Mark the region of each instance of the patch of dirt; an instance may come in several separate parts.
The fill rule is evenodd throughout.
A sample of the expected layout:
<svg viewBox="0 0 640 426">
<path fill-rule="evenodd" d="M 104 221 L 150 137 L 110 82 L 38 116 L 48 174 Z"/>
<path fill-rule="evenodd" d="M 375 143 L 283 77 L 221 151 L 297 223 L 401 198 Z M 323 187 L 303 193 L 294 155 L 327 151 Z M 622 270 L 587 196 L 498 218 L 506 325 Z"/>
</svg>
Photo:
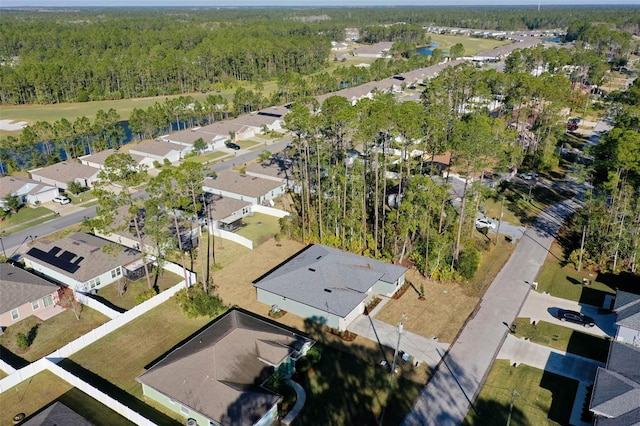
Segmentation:
<svg viewBox="0 0 640 426">
<path fill-rule="evenodd" d="M 456 336 L 468 317 L 473 311 L 479 301 L 479 297 L 467 295 L 462 284 L 452 283 L 440 283 L 424 278 L 417 270 L 410 269 L 405 277 L 418 289 L 424 283 L 425 300 L 419 300 L 419 294 L 411 288 L 398 300 L 391 299 L 374 318 L 389 324 L 397 324 L 400 320 L 403 313 L 408 316 L 404 324 L 404 328 L 409 331 L 425 337 L 437 337 L 440 342 L 451 343 Z"/>
</svg>

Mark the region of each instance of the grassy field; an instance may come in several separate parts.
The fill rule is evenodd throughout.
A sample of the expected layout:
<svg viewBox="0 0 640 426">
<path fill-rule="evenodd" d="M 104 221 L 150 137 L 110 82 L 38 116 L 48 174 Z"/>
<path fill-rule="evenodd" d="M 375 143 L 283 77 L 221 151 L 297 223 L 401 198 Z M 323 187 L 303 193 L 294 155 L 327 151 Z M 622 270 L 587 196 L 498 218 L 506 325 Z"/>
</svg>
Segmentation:
<svg viewBox="0 0 640 426">
<path fill-rule="evenodd" d="M 496 47 L 511 44 L 511 41 L 503 41 L 494 39 L 480 38 L 475 38 L 457 35 L 435 34 L 429 34 L 432 41 L 438 43 L 438 47 L 442 50 L 449 51 L 452 46 L 461 42 L 465 49 L 464 54 L 467 55 L 476 55 L 478 52 L 490 50 Z"/>
<path fill-rule="evenodd" d="M 0 230 L 4 230 L 6 235 L 44 222 L 53 218 L 53 211 L 45 207 L 41 206 L 36 207 L 24 206 L 16 213 L 11 215 L 0 221 Z"/>
<path fill-rule="evenodd" d="M 279 220 L 277 217 L 267 215 L 259 213 L 255 213 L 251 216 L 249 216 L 242 219 L 244 226 L 235 233 L 249 239 L 257 246 L 262 244 L 271 238 L 280 231 Z"/>
<path fill-rule="evenodd" d="M 538 321 L 536 325 L 532 325 L 529 318 L 518 318 L 513 322 L 516 326 L 516 336 L 522 338 L 528 338 L 533 342 L 559 350 L 603 362 L 606 362 L 609 348 L 609 343 L 606 339 L 573 330 L 567 327 L 560 326 L 542 321 Z"/>
<path fill-rule="evenodd" d="M 501 426 L 505 425 L 511 411 L 511 425 L 518 426 L 537 425 L 568 425 L 578 385 L 577 381 L 524 365 L 513 367 L 505 360 L 497 360 L 494 364 L 486 381 L 474 405 L 476 412 L 470 410 L 462 425 L 469 426 L 481 425 L 485 426 L 492 425 Z M 513 401 L 513 409 L 509 410 L 511 401 Z"/>
<path fill-rule="evenodd" d="M 0 345 L 7 350 L 29 362 L 34 361 L 53 352 L 73 340 L 90 331 L 109 320 L 109 318 L 90 308 L 84 307 L 80 320 L 76 320 L 74 314 L 68 310 L 44 321 L 34 316 L 30 316 L 7 328 L 0 338 Z M 27 334 L 34 326 L 37 331 L 36 336 L 31 346 L 25 350 L 18 348 L 16 341 L 16 335 L 20 332 Z"/>
<path fill-rule="evenodd" d="M 68 383 L 50 372 L 45 370 L 11 389 L 0 394 L 0 425 L 9 425 L 14 424 L 12 419 L 15 414 L 24 413 L 29 417 L 54 401 L 59 401 L 79 414 L 97 426 L 105 426 L 120 425 L 125 426 L 134 425 L 126 419 Z"/>
</svg>

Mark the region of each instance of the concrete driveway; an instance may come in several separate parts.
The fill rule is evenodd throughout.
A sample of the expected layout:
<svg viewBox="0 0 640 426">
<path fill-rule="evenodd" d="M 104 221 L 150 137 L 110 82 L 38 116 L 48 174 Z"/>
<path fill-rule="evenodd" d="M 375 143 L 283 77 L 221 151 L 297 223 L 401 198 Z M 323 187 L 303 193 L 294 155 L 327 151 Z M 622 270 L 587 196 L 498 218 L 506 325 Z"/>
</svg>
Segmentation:
<svg viewBox="0 0 640 426">
<path fill-rule="evenodd" d="M 609 313 L 605 314 L 600 312 L 598 307 L 584 304 L 577 302 L 551 296 L 549 294 L 532 291 L 529 294 L 518 316 L 525 318 L 531 318 L 531 321 L 545 321 L 550 323 L 567 327 L 585 333 L 595 335 L 601 337 L 615 336 L 616 330 L 614 323 L 615 321 L 615 313 Z M 593 327 L 587 327 L 569 322 L 563 322 L 556 318 L 555 315 L 558 309 L 573 310 L 584 314 L 593 318 L 597 325 Z"/>
</svg>

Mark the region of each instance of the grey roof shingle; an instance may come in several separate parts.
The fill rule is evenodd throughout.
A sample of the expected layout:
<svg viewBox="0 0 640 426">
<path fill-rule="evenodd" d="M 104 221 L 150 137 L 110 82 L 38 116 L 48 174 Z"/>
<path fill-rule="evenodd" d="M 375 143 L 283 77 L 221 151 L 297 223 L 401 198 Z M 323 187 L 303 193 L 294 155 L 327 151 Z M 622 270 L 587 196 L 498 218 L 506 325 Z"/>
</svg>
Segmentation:
<svg viewBox="0 0 640 426">
<path fill-rule="evenodd" d="M 288 261 L 254 282 L 255 287 L 344 318 L 366 299 L 367 293 L 379 280 L 393 284 L 406 272 L 406 268 L 361 256 L 318 244 L 308 246 Z"/>
<path fill-rule="evenodd" d="M 211 216 L 213 220 L 223 220 L 227 218 L 232 214 L 246 207 L 252 206 L 249 202 L 231 198 L 218 196 L 210 203 L 211 207 Z"/>
<path fill-rule="evenodd" d="M 20 425 L 24 426 L 92 426 L 93 424 L 71 409 L 59 401 L 58 400 Z"/>
<path fill-rule="evenodd" d="M 239 426 L 252 425 L 280 400 L 280 396 L 273 393 L 261 386 L 273 372 L 271 366 L 278 365 L 290 355 L 295 358 L 302 344 L 306 342 L 311 346 L 313 341 L 297 334 L 237 310 L 231 310 L 185 344 L 172 352 L 136 379 L 142 383 L 221 424 Z"/>
<path fill-rule="evenodd" d="M 188 147 L 181 145 L 166 141 L 151 140 L 149 141 L 142 142 L 137 145 L 130 148 L 130 151 L 135 153 L 138 152 L 145 154 L 148 154 L 161 156 L 165 156 L 173 152 L 182 152 Z"/>
<path fill-rule="evenodd" d="M 203 186 L 215 190 L 221 190 L 236 194 L 254 198 L 262 196 L 275 189 L 283 185 L 281 182 L 247 175 L 230 170 L 225 170 L 217 173 L 216 179 L 206 178 L 203 183 Z"/>
<path fill-rule="evenodd" d="M 625 327 L 636 330 L 640 330 L 640 295 L 635 294 L 622 291 L 617 291 L 614 307 L 614 311 L 616 312 L 616 325 Z"/>
<path fill-rule="evenodd" d="M 598 367 L 589 409 L 597 415 L 595 424 L 600 425 L 615 426 L 630 425 L 640 423 L 640 367 L 640 348 L 615 341 L 611 343 L 606 369 Z"/>
<path fill-rule="evenodd" d="M 4 176 L 0 178 L 0 198 L 4 198 L 21 190 L 26 191 L 25 194 L 30 194 L 34 195 L 46 191 L 54 189 L 53 186 L 46 185 L 31 179 L 25 177 L 15 176 Z"/>
<path fill-rule="evenodd" d="M 49 166 L 29 171 L 31 176 L 40 176 L 60 182 L 68 183 L 78 178 L 83 179 L 91 179 L 96 178 L 99 171 L 98 169 L 73 161 L 63 161 Z"/>
<path fill-rule="evenodd" d="M 57 291 L 58 286 L 50 282 L 19 267 L 6 263 L 0 263 L 0 313 L 4 313 L 23 305 L 32 302 Z"/>
<path fill-rule="evenodd" d="M 82 161 L 85 161 L 104 166 L 105 160 L 110 156 L 115 153 L 120 152 L 113 149 L 106 149 L 108 150 L 99 151 L 92 154 L 86 155 L 78 158 Z M 145 157 L 135 154 L 130 154 L 133 160 L 138 164 L 144 161 Z"/>
<path fill-rule="evenodd" d="M 140 252 L 130 249 L 123 248 L 116 253 L 104 253 L 101 248 L 114 243 L 90 234 L 76 232 L 57 241 L 46 243 L 37 241 L 34 246 L 23 256 L 35 263 L 42 264 L 51 269 L 80 282 L 85 282 L 117 267 L 129 264 L 141 258 Z M 62 259 L 77 266 L 73 271 L 67 270 L 55 265 L 56 261 L 52 263 L 47 260 L 47 256 L 40 256 L 41 252 L 49 253 L 57 259 Z"/>
</svg>

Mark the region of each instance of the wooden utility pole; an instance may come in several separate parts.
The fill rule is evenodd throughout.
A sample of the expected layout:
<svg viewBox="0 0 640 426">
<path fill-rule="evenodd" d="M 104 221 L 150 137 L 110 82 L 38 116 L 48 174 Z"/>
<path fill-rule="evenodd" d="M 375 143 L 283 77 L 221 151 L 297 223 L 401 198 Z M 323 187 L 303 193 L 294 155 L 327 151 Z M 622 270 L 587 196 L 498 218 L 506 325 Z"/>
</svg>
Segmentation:
<svg viewBox="0 0 640 426">
<path fill-rule="evenodd" d="M 496 231 L 496 240 L 495 244 L 497 245 L 498 243 L 500 232 L 501 223 L 503 219 L 503 209 L 505 198 L 505 196 L 502 197 L 500 213 L 497 230 Z"/>
</svg>

